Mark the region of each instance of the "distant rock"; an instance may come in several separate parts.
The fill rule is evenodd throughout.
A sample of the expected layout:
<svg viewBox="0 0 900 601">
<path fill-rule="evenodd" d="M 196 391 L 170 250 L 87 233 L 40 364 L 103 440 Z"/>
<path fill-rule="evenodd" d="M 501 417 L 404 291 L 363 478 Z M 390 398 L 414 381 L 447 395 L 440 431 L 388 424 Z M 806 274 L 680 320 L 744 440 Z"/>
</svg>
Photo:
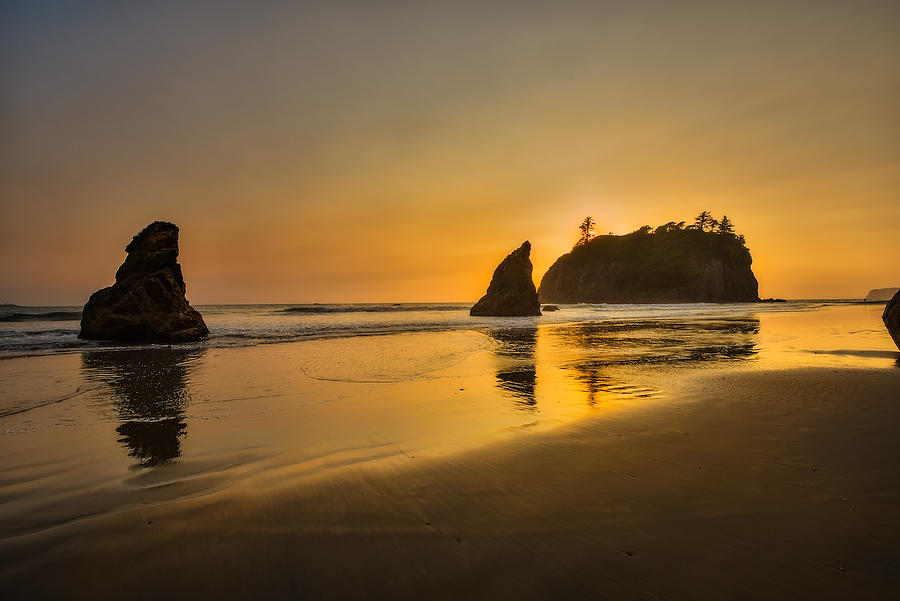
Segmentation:
<svg viewBox="0 0 900 601">
<path fill-rule="evenodd" d="M 558 258 L 543 277 L 539 289 L 539 300 L 544 303 L 681 303 L 704 302 L 758 302 L 758 283 L 751 269 L 752 258 L 742 236 L 709 232 L 696 229 L 659 229 L 655 232 L 645 227 L 626 235 L 602 235 L 577 246 L 570 252 Z"/>
<path fill-rule="evenodd" d="M 543 312 L 549 312 L 558 311 L 559 307 L 555 305 L 548 304 L 543 306 L 542 309 Z"/>
<path fill-rule="evenodd" d="M 759 302 L 764 303 L 785 303 L 788 302 L 784 299 L 779 298 L 775 298 L 769 297 L 771 298 L 762 299 L 761 298 Z"/>
<path fill-rule="evenodd" d="M 891 288 L 883 288 L 870 290 L 865 299 L 865 301 L 885 301 L 889 300 L 900 291 L 900 288 L 893 287 Z"/>
<path fill-rule="evenodd" d="M 888 331 L 899 350 L 900 348 L 900 290 L 888 301 L 883 314 L 883 320 Z"/>
<path fill-rule="evenodd" d="M 113 286 L 99 290 L 90 297 L 82 312 L 80 339 L 168 343 L 194 341 L 207 336 L 208 330 L 200 313 L 191 307 L 185 297 L 186 288 L 178 260 L 178 227 L 168 222 L 154 222 L 142 230 L 126 247 L 127 257 L 116 273 L 116 281 Z"/>
<path fill-rule="evenodd" d="M 537 316 L 541 315 L 538 297 L 532 278 L 533 267 L 530 258 L 531 242 L 525 241 L 519 248 L 508 255 L 495 270 L 486 294 L 470 310 L 471 316 Z"/>
</svg>

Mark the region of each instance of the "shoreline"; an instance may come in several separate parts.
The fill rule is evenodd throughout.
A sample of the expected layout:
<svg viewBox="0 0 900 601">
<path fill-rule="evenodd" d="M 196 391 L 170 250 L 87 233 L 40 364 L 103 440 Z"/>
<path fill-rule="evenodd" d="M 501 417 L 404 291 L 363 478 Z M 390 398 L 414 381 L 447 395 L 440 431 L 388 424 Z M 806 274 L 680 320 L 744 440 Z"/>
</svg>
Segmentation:
<svg viewBox="0 0 900 601">
<path fill-rule="evenodd" d="M 214 599 L 283 595 L 304 598 L 569 598 L 586 595 L 619 599 L 818 598 L 880 598 L 900 586 L 900 444 L 895 435 L 900 422 L 900 369 L 808 368 L 751 371 L 725 368 L 682 373 L 666 397 L 581 419 L 541 432 L 526 432 L 479 448 L 431 458 L 396 455 L 382 461 L 351 464 L 281 486 L 255 486 L 252 476 L 218 492 L 135 507 L 0 541 L 0 581 L 11 598 L 104 598 L 142 583 L 130 596 L 153 598 L 168 594 Z"/>
</svg>

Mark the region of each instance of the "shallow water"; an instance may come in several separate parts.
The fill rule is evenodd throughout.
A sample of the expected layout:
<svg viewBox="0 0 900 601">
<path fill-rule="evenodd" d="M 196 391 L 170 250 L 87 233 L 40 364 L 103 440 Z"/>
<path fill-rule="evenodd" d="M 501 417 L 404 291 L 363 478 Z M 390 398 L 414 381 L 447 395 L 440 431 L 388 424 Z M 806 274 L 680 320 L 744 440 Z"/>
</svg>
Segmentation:
<svg viewBox="0 0 900 601">
<path fill-rule="evenodd" d="M 216 308 L 204 312 L 214 336 L 208 342 L 190 345 L 129 347 L 89 343 L 43 344 L 59 323 L 8 321 L 3 326 L 25 339 L 28 328 L 45 328 L 29 350 L 8 347 L 0 371 L 0 537 L 13 536 L 136 505 L 207 494 L 235 486 L 257 489 L 280 486 L 348 465 L 400 457 L 413 460 L 452 453 L 530 431 L 545 430 L 597 412 L 637 406 L 665 396 L 670 382 L 685 370 L 724 369 L 764 370 L 804 366 L 897 368 L 900 357 L 880 322 L 883 306 L 839 303 L 789 303 L 781 305 L 569 306 L 541 318 L 469 318 L 460 306 L 349 310 L 283 311 L 290 307 Z"/>
<path fill-rule="evenodd" d="M 326 338 L 432 331 L 486 329 L 531 324 L 538 325 L 595 322 L 642 322 L 650 320 L 688 320 L 743 317 L 754 318 L 764 315 L 813 311 L 824 308 L 854 304 L 848 301 L 796 301 L 787 303 L 760 304 L 753 303 L 717 304 L 710 303 L 643 305 L 559 305 L 560 311 L 546 313 L 537 321 L 533 318 L 469 317 L 469 304 L 323 304 L 301 305 L 223 305 L 199 306 L 210 329 L 209 338 L 193 347 L 215 348 L 287 342 Z M 81 307 L 25 307 L 0 304 L 0 359 L 49 353 L 90 351 L 107 348 L 120 350 L 123 345 L 77 339 Z M 873 311 L 884 305 L 869 304 Z"/>
</svg>

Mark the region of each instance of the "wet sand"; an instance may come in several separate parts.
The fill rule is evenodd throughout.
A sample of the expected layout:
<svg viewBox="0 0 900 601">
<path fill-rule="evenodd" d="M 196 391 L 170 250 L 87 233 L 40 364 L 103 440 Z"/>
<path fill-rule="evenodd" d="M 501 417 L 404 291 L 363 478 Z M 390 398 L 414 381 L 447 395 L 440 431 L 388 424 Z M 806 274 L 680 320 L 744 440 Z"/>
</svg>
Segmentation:
<svg viewBox="0 0 900 601">
<path fill-rule="evenodd" d="M 374 461 L 353 461 L 299 478 L 270 469 L 221 489 L 209 488 L 162 503 L 147 502 L 6 538 L 0 542 L 0 581 L 4 598 L 133 599 L 360 598 L 429 599 L 885 599 L 897 592 L 900 580 L 900 369 L 812 368 L 751 370 L 726 368 L 657 373 L 669 393 L 658 399 L 629 403 L 543 431 L 528 431 L 459 453 L 413 455 L 403 451 Z"/>
</svg>

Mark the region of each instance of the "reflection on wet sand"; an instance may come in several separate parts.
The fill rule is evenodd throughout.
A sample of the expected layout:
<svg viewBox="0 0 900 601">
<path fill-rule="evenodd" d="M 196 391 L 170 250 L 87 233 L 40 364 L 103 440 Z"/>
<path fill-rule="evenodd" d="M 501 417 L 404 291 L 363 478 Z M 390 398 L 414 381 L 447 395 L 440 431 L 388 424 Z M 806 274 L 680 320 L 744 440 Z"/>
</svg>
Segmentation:
<svg viewBox="0 0 900 601">
<path fill-rule="evenodd" d="M 122 422 L 117 428 L 119 440 L 129 451 L 129 455 L 138 460 L 137 467 L 150 467 L 171 461 L 181 456 L 181 439 L 186 435 L 185 410 L 190 401 L 190 394 L 187 383 L 191 366 L 204 351 L 164 348 L 127 351 L 110 351 L 85 353 L 82 358 L 82 367 L 87 379 L 105 383 L 113 394 L 113 402 Z"/>
<path fill-rule="evenodd" d="M 536 387 L 536 377 L 535 354 L 537 334 L 537 326 L 527 326 L 529 327 L 493 329 L 488 332 L 491 338 L 497 343 L 494 351 L 501 359 L 506 359 L 496 373 L 497 387 L 501 390 L 512 394 L 521 409 L 533 409 L 536 405 L 535 391 Z"/>
<path fill-rule="evenodd" d="M 738 319 L 698 321 L 690 322 L 658 321 L 632 322 L 593 322 L 567 325 L 550 329 L 550 333 L 557 339 L 557 343 L 579 351 L 595 365 L 667 363 L 751 358 L 757 353 L 756 340 L 760 327 L 758 319 L 749 317 Z"/>
<path fill-rule="evenodd" d="M 759 330 L 759 321 L 754 318 L 684 322 L 653 321 L 637 322 L 597 322 L 573 324 L 548 329 L 556 344 L 566 349 L 571 358 L 562 365 L 585 390 L 588 404 L 592 406 L 605 398 L 620 397 L 646 398 L 657 395 L 657 390 L 623 381 L 610 373 L 616 366 L 661 363 L 682 363 L 752 358 L 757 353 L 756 340 Z"/>
<path fill-rule="evenodd" d="M 688 321 L 667 321 L 661 320 L 588 322 L 541 327 L 541 362 L 545 369 L 562 369 L 585 392 L 587 405 L 593 406 L 605 399 L 618 398 L 645 398 L 655 396 L 659 391 L 623 379 L 620 366 L 656 364 L 683 364 L 752 358 L 758 353 L 757 340 L 760 327 L 759 320 L 753 317 Z M 497 388 L 513 397 L 519 409 L 536 410 L 538 326 L 491 328 L 488 333 L 495 343 L 494 352 L 499 364 L 496 372 Z"/>
<path fill-rule="evenodd" d="M 496 375 L 498 381 L 497 385 L 501 390 L 505 390 L 511 393 L 516 397 L 518 402 L 530 407 L 536 405 L 535 393 L 536 383 L 536 368 L 532 365 L 498 371 Z"/>
</svg>

